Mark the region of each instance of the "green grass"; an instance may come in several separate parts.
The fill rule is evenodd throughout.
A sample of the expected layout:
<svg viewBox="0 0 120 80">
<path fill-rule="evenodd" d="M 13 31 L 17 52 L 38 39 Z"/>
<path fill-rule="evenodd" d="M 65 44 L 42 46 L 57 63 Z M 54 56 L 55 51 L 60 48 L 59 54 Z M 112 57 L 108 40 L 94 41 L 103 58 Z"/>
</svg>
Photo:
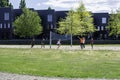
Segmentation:
<svg viewBox="0 0 120 80">
<path fill-rule="evenodd" d="M 76 51 L 72 50 L 73 51 L 68 50 L 64 50 L 46 49 L 10 49 L 0 48 L 0 71 L 3 72 L 15 73 L 20 74 L 24 74 L 40 76 L 59 77 L 79 78 L 112 78 L 116 78 L 120 79 L 120 52 L 118 51 L 114 51 L 100 50 L 102 51 L 96 50 L 89 50 L 91 51 L 85 50 L 78 50 Z"/>
</svg>

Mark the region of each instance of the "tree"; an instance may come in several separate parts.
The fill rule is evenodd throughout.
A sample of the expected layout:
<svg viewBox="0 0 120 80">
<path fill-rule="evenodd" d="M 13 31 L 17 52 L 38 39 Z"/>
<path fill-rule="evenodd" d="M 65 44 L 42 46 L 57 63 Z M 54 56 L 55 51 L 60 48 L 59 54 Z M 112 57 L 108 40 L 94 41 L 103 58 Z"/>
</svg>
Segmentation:
<svg viewBox="0 0 120 80">
<path fill-rule="evenodd" d="M 13 5 L 8 1 L 10 0 L 0 0 L 0 7 L 13 7 Z"/>
<path fill-rule="evenodd" d="M 66 18 L 65 19 L 61 19 L 59 22 L 59 28 L 57 29 L 60 34 L 69 34 L 73 33 L 71 28 L 73 27 L 73 20 L 74 22 L 73 17 L 74 11 L 71 9 L 67 14 Z"/>
<path fill-rule="evenodd" d="M 48 10 L 52 10 L 52 9 L 49 5 Z"/>
<path fill-rule="evenodd" d="M 0 3 L 0 7 L 6 7 L 7 5 L 7 0 L 1 0 Z"/>
<path fill-rule="evenodd" d="M 9 7 L 13 8 L 13 6 L 10 2 Z"/>
<path fill-rule="evenodd" d="M 74 19 L 73 21 L 74 17 L 73 19 L 74 11 L 71 9 L 67 14 L 66 18 L 65 19 L 61 19 L 59 23 L 59 28 L 57 29 L 60 34 L 67 34 L 71 35 L 71 48 L 72 46 L 72 34 L 74 34 L 74 30 L 73 32 L 74 28 L 73 26 L 74 22 L 73 24 Z"/>
<path fill-rule="evenodd" d="M 108 26 L 107 27 L 110 32 L 109 35 L 114 35 L 115 36 L 120 35 L 120 7 L 118 10 L 117 9 L 115 14 L 112 10 L 112 14 L 111 14 L 109 19 Z"/>
<path fill-rule="evenodd" d="M 35 35 L 39 35 L 42 31 L 41 21 L 40 17 L 39 17 L 37 12 L 34 12 L 28 9 L 24 8 L 23 10 L 23 14 L 15 20 L 14 25 L 14 30 L 15 34 L 20 36 L 21 37 L 34 37 Z"/>
<path fill-rule="evenodd" d="M 59 33 L 63 33 L 62 34 L 64 33 L 69 34 L 73 33 L 71 34 L 75 35 L 85 35 L 89 33 L 96 31 L 95 30 L 93 23 L 93 19 L 91 13 L 87 11 L 86 10 L 83 3 L 81 3 L 79 7 L 78 7 L 76 11 L 71 10 L 67 13 L 67 17 L 65 19 L 61 19 L 59 22 L 59 28 L 58 29 Z M 67 33 L 66 31 L 67 29 Z"/>
<path fill-rule="evenodd" d="M 80 3 L 80 4 L 76 11 L 70 10 L 67 14 L 66 18 L 65 19 L 61 19 L 59 22 L 59 25 L 58 32 L 62 34 L 68 34 L 71 35 L 69 34 L 74 35 L 82 35 L 80 36 L 86 35 L 95 31 L 94 25 L 93 24 L 93 20 L 92 16 L 90 12 L 86 11 L 86 9 L 83 3 Z M 71 45 L 72 43 L 72 36 L 71 38 Z"/>
<path fill-rule="evenodd" d="M 82 35 L 80 36 L 85 35 L 89 35 L 87 34 L 91 33 L 95 31 L 95 27 L 94 27 L 92 14 L 90 12 L 86 11 L 86 9 L 83 3 L 81 2 L 78 8 L 77 9 L 76 13 L 78 17 L 79 18 L 77 18 L 79 22 L 79 26 L 75 29 L 77 29 L 76 34 L 78 35 Z"/>
<path fill-rule="evenodd" d="M 20 3 L 19 8 L 22 9 L 22 8 L 26 8 L 26 4 L 25 0 L 21 0 Z"/>
</svg>

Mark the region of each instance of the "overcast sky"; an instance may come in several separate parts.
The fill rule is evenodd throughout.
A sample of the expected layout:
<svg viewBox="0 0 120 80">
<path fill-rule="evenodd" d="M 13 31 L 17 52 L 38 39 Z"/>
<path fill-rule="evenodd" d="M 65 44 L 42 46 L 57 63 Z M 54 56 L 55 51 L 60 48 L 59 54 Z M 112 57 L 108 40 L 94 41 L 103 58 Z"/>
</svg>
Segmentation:
<svg viewBox="0 0 120 80">
<path fill-rule="evenodd" d="M 26 0 L 26 4 L 28 8 L 33 8 L 37 10 L 39 9 L 39 10 L 43 9 L 47 9 L 49 6 L 53 9 L 58 10 L 56 11 L 63 10 L 70 10 L 71 8 L 76 9 L 74 8 L 78 7 L 79 2 L 82 1 L 85 5 L 85 6 L 88 11 L 97 12 L 111 12 L 111 10 L 115 10 L 119 8 L 120 6 L 120 0 Z M 10 0 L 10 1 L 13 5 L 15 9 L 18 8 L 19 8 L 19 6 L 20 0 Z"/>
</svg>

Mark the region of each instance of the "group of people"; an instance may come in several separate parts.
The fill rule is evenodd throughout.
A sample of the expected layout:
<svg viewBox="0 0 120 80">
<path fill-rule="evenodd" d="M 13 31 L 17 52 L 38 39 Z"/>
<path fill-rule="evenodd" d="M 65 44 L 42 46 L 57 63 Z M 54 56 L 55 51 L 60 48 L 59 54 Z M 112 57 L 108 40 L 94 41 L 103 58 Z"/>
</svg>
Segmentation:
<svg viewBox="0 0 120 80">
<path fill-rule="evenodd" d="M 85 37 L 78 37 L 80 41 L 80 45 L 81 49 L 85 48 Z"/>
<path fill-rule="evenodd" d="M 45 48 L 45 40 L 44 37 L 41 41 L 41 48 Z M 57 44 L 58 48 L 57 46 L 57 50 L 59 48 L 61 44 L 61 40 L 59 39 L 56 44 Z M 32 49 L 35 43 L 35 39 L 33 38 L 31 42 L 31 47 Z"/>
<path fill-rule="evenodd" d="M 78 37 L 80 42 L 80 45 L 81 49 L 85 48 L 85 37 Z M 93 50 L 93 45 L 94 41 L 92 37 L 90 41 L 91 47 Z"/>
<path fill-rule="evenodd" d="M 81 49 L 85 48 L 85 37 L 78 37 L 80 42 L 80 45 Z M 45 40 L 44 37 L 41 41 L 41 48 L 45 48 Z M 57 44 L 57 49 L 60 47 L 61 43 L 61 39 L 59 39 L 56 44 Z M 93 45 L 94 41 L 92 37 L 90 41 L 91 47 L 93 50 Z M 33 47 L 35 43 L 35 40 L 34 37 L 31 43 L 31 49 Z"/>
<path fill-rule="evenodd" d="M 44 37 L 41 41 L 41 48 L 45 48 L 45 40 Z M 35 43 L 35 38 L 33 38 L 31 42 L 31 47 L 32 49 Z"/>
</svg>

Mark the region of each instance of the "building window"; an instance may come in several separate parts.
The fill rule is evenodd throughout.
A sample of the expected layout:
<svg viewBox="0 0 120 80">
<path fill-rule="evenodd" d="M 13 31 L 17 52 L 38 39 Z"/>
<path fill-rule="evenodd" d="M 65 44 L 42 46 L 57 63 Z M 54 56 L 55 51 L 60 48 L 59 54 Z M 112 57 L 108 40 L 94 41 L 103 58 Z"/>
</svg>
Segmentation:
<svg viewBox="0 0 120 80">
<path fill-rule="evenodd" d="M 101 30 L 104 30 L 104 26 L 101 26 Z"/>
<path fill-rule="evenodd" d="M 6 24 L 4 24 L 4 28 L 6 28 Z"/>
<path fill-rule="evenodd" d="M 104 16 L 102 19 L 102 24 L 106 24 L 107 22 L 107 20 Z"/>
<path fill-rule="evenodd" d="M 0 24 L 0 28 L 2 29 L 2 24 Z"/>
<path fill-rule="evenodd" d="M 52 15 L 50 14 L 48 14 L 47 19 L 48 22 L 52 22 Z"/>
<path fill-rule="evenodd" d="M 100 26 L 97 26 L 98 31 L 100 31 Z"/>
<path fill-rule="evenodd" d="M 4 20 L 9 20 L 9 13 L 4 13 Z"/>
<path fill-rule="evenodd" d="M 53 29 L 53 26 L 52 23 L 50 28 Z"/>
<path fill-rule="evenodd" d="M 8 28 L 10 28 L 10 23 L 8 23 Z"/>
</svg>

